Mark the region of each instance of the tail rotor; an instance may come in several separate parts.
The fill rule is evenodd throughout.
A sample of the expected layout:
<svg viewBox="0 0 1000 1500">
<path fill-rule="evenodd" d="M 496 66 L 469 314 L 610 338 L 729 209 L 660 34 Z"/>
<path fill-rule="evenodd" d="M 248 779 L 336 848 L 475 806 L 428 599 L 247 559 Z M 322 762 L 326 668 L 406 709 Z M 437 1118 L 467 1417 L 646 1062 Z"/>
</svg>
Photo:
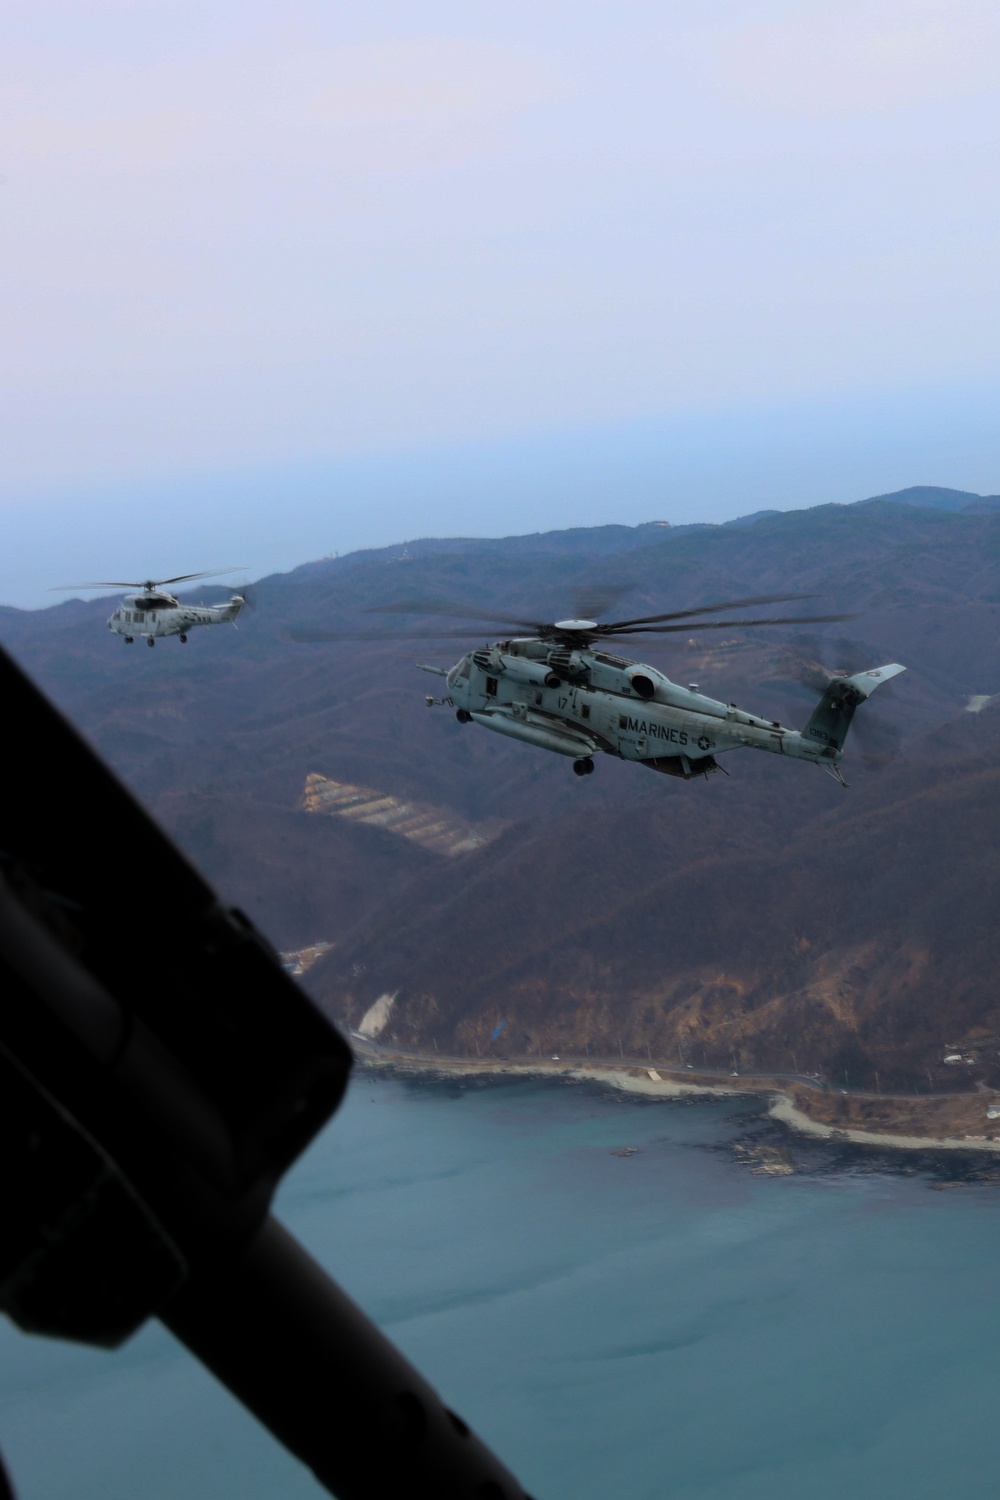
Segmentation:
<svg viewBox="0 0 1000 1500">
<path fill-rule="evenodd" d="M 825 695 L 839 683 L 844 683 L 844 692 L 834 696 L 845 701 L 840 713 L 847 707 L 846 699 L 854 696 L 848 687 L 848 680 L 865 675 L 875 652 L 856 641 L 830 636 L 818 636 L 801 639 L 791 644 L 784 654 L 782 665 L 785 675 L 814 694 Z M 869 695 L 865 691 L 849 709 L 849 720 L 862 765 L 869 771 L 880 771 L 892 763 L 900 753 L 903 735 L 899 726 L 884 714 L 866 707 L 865 712 L 855 718 L 854 709 Z M 886 677 L 868 685 L 868 692 L 902 670 L 897 667 L 891 673 L 885 668 Z M 892 692 L 888 685 L 883 692 L 882 703 Z"/>
</svg>

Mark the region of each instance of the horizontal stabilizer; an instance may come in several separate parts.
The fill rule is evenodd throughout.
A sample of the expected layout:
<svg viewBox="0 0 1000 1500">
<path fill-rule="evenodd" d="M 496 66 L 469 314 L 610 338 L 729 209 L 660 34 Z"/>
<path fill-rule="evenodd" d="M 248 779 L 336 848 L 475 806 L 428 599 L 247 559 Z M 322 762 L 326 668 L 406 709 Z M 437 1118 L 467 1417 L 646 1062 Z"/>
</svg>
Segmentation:
<svg viewBox="0 0 1000 1500">
<path fill-rule="evenodd" d="M 843 680 L 851 684 L 863 698 L 867 698 L 881 684 L 906 670 L 904 666 L 894 663 L 858 673 Z"/>
</svg>

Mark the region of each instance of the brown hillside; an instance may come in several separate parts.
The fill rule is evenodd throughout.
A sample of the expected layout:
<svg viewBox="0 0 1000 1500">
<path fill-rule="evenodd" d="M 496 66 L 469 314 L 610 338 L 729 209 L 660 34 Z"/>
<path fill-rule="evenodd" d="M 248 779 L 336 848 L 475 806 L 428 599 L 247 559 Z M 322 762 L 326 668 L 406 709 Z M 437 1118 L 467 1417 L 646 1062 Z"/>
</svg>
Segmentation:
<svg viewBox="0 0 1000 1500">
<path fill-rule="evenodd" d="M 430 871 L 402 906 L 371 923 L 321 965 L 313 979 L 318 994 L 354 1024 L 379 992 L 398 992 L 393 1028 L 401 1044 L 461 1052 L 484 1046 L 499 1019 L 507 1019 L 504 1051 L 578 1051 L 586 1044 L 594 1055 L 644 1054 L 727 1068 L 733 1057 L 741 1071 L 819 1070 L 865 1087 L 878 1069 L 884 1087 L 926 1084 L 928 1066 L 937 1087 L 957 1087 L 967 1076 L 940 1062 L 949 1045 L 972 1047 L 981 1063 L 975 1075 L 999 1081 L 1000 994 L 994 983 L 1000 952 L 997 912 L 1000 829 L 1000 714 L 982 714 L 974 724 L 977 750 L 960 775 L 943 776 L 930 743 L 923 758 L 832 798 L 825 785 L 785 789 L 781 764 L 741 767 L 741 787 L 711 783 L 667 797 L 649 795 L 625 814 L 605 811 L 516 832 L 466 861 L 466 869 Z"/>
<path fill-rule="evenodd" d="M 1000 692 L 1000 515 L 933 512 L 882 502 L 767 517 L 745 527 L 613 528 L 493 542 L 424 543 L 315 564 L 258 584 L 259 611 L 239 629 L 195 632 L 188 647 L 162 641 L 154 652 L 125 648 L 104 629 L 105 605 L 74 603 L 33 615 L 0 610 L 2 638 L 142 795 L 229 898 L 246 907 L 282 948 L 328 938 L 337 944 L 309 979 L 336 1016 L 355 1021 L 381 992 L 398 992 L 392 1025 L 401 1042 L 475 1051 L 503 1018 L 508 1051 L 623 1048 L 719 1066 L 814 1069 L 863 1085 L 877 1070 L 885 1086 L 965 1086 L 992 1077 L 1000 1033 L 995 984 L 1000 742 L 996 705 L 966 714 L 968 697 Z M 569 611 L 575 587 L 598 581 L 623 587 L 619 612 L 640 613 L 771 591 L 815 592 L 823 608 L 858 612 L 858 619 L 825 629 L 738 631 L 642 650 L 672 676 L 787 723 L 802 724 L 816 695 L 795 680 L 802 661 L 904 662 L 910 670 L 858 713 L 877 730 L 872 754 L 860 738 L 849 745 L 846 792 L 813 768 L 738 751 L 723 760 L 731 776 L 685 786 L 605 758 L 584 783 L 561 760 L 482 732 L 422 703 L 440 681 L 414 672 L 415 660 L 450 663 L 463 643 L 423 639 L 296 647 L 283 634 L 291 623 L 377 626 L 369 607 L 403 597 L 464 599 L 513 613 Z M 447 860 L 385 831 L 299 810 L 310 774 L 449 810 L 458 819 L 507 825 L 495 844 Z M 942 1065 L 945 1045 L 961 1047 L 973 1064 Z"/>
</svg>

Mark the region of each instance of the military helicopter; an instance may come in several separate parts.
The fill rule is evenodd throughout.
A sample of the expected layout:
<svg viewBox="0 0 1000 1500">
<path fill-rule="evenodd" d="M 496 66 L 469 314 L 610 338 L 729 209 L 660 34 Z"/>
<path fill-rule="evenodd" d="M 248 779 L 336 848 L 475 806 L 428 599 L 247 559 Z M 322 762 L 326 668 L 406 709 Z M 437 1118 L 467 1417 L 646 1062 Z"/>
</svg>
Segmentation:
<svg viewBox="0 0 1000 1500">
<path fill-rule="evenodd" d="M 846 786 L 840 767 L 845 739 L 855 711 L 877 687 L 906 669 L 897 662 L 848 675 L 832 675 L 805 727 L 799 731 L 705 696 L 697 684 L 679 685 L 651 666 L 613 653 L 604 646 L 638 636 L 715 629 L 729 630 L 845 620 L 846 615 L 798 616 L 707 621 L 695 617 L 813 597 L 799 593 L 740 599 L 686 610 L 609 622 L 580 617 L 550 622 L 487 615 L 463 606 L 410 601 L 383 607 L 382 613 L 443 615 L 490 622 L 525 632 L 466 653 L 451 669 L 420 664 L 422 669 L 446 678 L 448 696 L 426 699 L 428 706 L 451 705 L 460 723 L 473 723 L 522 742 L 570 758 L 578 777 L 593 773 L 596 753 L 608 754 L 687 781 L 720 770 L 716 756 L 731 749 L 753 748 L 817 764 Z M 301 629 L 291 635 L 299 641 L 359 639 L 358 633 Z M 468 638 L 469 629 L 433 633 Z M 368 632 L 362 639 L 388 639 L 386 633 Z"/>
<path fill-rule="evenodd" d="M 166 591 L 166 586 L 214 576 L 232 569 L 181 575 L 161 581 L 147 580 L 140 582 L 104 582 L 73 586 L 83 588 L 119 589 L 128 588 L 138 592 L 126 596 L 107 621 L 109 629 L 123 637 L 126 645 L 132 644 L 137 636 L 144 637 L 148 647 L 153 648 L 157 637 L 177 635 L 182 644 L 187 643 L 187 633 L 191 628 L 233 622 L 248 602 L 247 590 L 234 594 L 226 603 L 216 606 L 194 605 L 182 602 Z"/>
</svg>

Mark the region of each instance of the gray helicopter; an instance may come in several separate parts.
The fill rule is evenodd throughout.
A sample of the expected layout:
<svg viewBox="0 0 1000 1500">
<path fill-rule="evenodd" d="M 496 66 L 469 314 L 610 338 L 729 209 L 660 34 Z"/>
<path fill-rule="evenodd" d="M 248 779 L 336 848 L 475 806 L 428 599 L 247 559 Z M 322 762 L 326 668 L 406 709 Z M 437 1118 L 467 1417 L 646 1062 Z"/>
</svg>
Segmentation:
<svg viewBox="0 0 1000 1500">
<path fill-rule="evenodd" d="M 462 606 L 412 601 L 384 607 L 382 613 L 452 615 L 525 631 L 468 653 L 449 669 L 421 664 L 422 669 L 446 678 L 448 696 L 425 698 L 428 706 L 454 706 L 459 723 L 474 723 L 526 744 L 571 758 L 578 777 L 593 773 L 596 753 L 609 754 L 685 780 L 719 771 L 717 755 L 738 748 L 753 748 L 817 764 L 846 786 L 840 768 L 845 739 L 856 709 L 880 685 L 906 669 L 896 662 L 850 675 L 832 675 L 804 729 L 795 730 L 703 695 L 697 684 L 679 685 L 651 666 L 613 653 L 604 646 L 638 636 L 716 629 L 726 630 L 841 621 L 851 616 L 837 615 L 702 621 L 695 617 L 811 597 L 787 594 L 743 599 L 681 611 L 603 623 L 585 618 L 546 622 L 486 615 Z M 301 641 L 358 639 L 357 633 L 299 630 L 291 635 Z M 468 638 L 469 629 L 433 634 Z M 365 639 L 389 639 L 388 634 L 369 632 Z"/>
<path fill-rule="evenodd" d="M 154 647 L 156 638 L 177 635 L 181 644 L 186 644 L 189 630 L 196 627 L 233 623 L 248 601 L 246 590 L 233 594 L 229 600 L 217 606 L 195 605 L 180 601 L 166 590 L 166 586 L 215 576 L 233 569 L 179 575 L 162 581 L 147 580 L 140 582 L 104 582 L 73 586 L 81 588 L 118 589 L 129 588 L 138 592 L 126 596 L 108 619 L 107 624 L 111 631 L 122 636 L 126 645 L 132 644 L 137 636 L 145 638 L 148 647 Z"/>
</svg>

